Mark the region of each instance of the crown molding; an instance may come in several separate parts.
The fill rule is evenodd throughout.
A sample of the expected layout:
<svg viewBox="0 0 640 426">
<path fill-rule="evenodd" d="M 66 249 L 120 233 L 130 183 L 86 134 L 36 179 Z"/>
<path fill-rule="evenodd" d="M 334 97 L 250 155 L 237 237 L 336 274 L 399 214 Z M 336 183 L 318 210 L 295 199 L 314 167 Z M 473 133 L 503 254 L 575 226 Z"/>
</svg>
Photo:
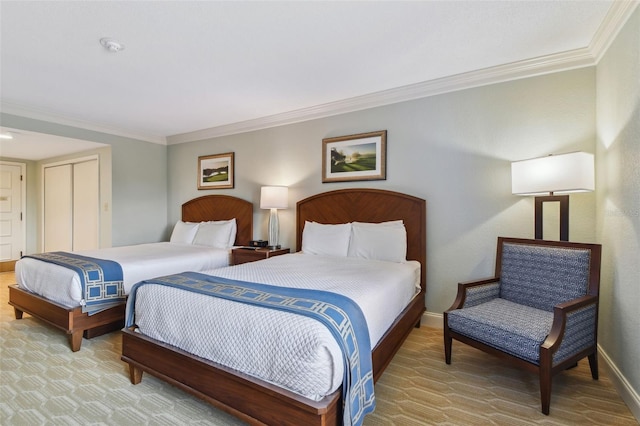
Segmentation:
<svg viewBox="0 0 640 426">
<path fill-rule="evenodd" d="M 169 145 L 201 140 L 257 130 L 316 119 L 418 99 L 451 92 L 562 71 L 596 65 L 593 56 L 587 48 L 575 50 L 516 62 L 427 81 L 347 99 L 260 118 L 169 136 L 166 141 Z"/>
<path fill-rule="evenodd" d="M 3 100 L 0 103 L 0 112 L 36 120 L 50 122 L 61 125 L 65 125 L 88 130 L 149 142 L 163 145 L 167 145 L 167 139 L 163 136 L 142 134 L 96 123 L 89 122 L 74 118 L 53 113 L 40 109 L 28 107 Z"/>
<path fill-rule="evenodd" d="M 614 2 L 595 34 L 589 46 L 591 52 L 595 59 L 596 63 L 599 63 L 611 44 L 632 14 L 640 4 L 640 1 L 634 0 L 630 1 L 624 0 L 619 0 Z"/>
<path fill-rule="evenodd" d="M 525 78 L 596 65 L 640 2 L 636 0 L 630 1 L 620 0 L 614 2 L 594 36 L 588 47 L 483 69 L 396 88 L 325 104 L 255 119 L 175 135 L 167 136 L 167 144 L 176 144 L 207 139 L 252 131 L 332 116 L 452 92 Z"/>
</svg>

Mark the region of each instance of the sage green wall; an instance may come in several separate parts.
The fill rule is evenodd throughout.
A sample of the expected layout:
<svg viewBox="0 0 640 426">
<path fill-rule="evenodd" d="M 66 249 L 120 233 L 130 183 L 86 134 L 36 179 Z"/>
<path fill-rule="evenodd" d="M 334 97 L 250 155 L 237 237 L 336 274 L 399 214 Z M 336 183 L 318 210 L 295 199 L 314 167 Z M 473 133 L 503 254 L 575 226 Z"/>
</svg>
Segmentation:
<svg viewBox="0 0 640 426">
<path fill-rule="evenodd" d="M 107 144 L 111 146 L 112 172 L 112 230 L 111 239 L 114 246 L 160 241 L 164 238 L 167 225 L 167 146 L 118 136 L 2 113 L 0 119 L 1 124 L 7 127 Z M 38 217 L 37 210 L 32 210 L 38 205 L 27 205 L 29 217 Z M 35 230 L 27 228 L 27 239 L 30 243 L 34 237 L 29 234 Z"/>
<path fill-rule="evenodd" d="M 282 243 L 293 248 L 295 202 L 312 194 L 347 187 L 374 187 L 404 192 L 427 200 L 427 310 L 439 314 L 452 304 L 458 282 L 491 275 L 494 267 L 496 239 L 499 235 L 533 237 L 533 199 L 511 195 L 510 161 L 557 153 L 595 150 L 595 68 L 588 68 L 477 88 L 296 124 L 208 140 L 169 146 L 168 153 L 169 176 L 168 193 L 170 224 L 180 218 L 180 204 L 196 196 L 212 193 L 230 194 L 254 202 L 254 237 L 267 239 L 267 212 L 259 209 L 260 185 L 286 185 L 290 187 L 290 209 L 280 211 Z M 388 130 L 387 159 L 387 181 L 321 184 L 321 147 L 323 138 L 379 130 Z M 198 191 L 196 186 L 197 156 L 235 151 L 235 189 Z M 595 194 L 588 193 L 571 195 L 571 240 L 595 241 Z"/>
<path fill-rule="evenodd" d="M 638 7 L 597 66 L 597 130 L 598 136 L 596 178 L 598 239 L 603 245 L 603 263 L 599 323 L 599 341 L 602 348 L 627 382 L 621 385 L 629 388 L 627 394 L 623 394 L 636 417 L 640 420 L 640 315 L 638 311 L 640 300 L 640 9 Z"/>
</svg>

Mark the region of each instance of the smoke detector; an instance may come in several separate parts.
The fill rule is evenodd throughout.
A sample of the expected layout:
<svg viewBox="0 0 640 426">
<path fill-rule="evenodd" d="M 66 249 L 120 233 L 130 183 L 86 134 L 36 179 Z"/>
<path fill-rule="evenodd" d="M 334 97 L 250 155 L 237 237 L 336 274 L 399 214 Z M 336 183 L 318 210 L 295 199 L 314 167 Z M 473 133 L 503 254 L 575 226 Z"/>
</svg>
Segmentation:
<svg viewBox="0 0 640 426">
<path fill-rule="evenodd" d="M 112 52 L 118 52 L 124 49 L 125 47 L 124 45 L 117 41 L 111 38 L 106 37 L 101 39 L 100 40 L 100 44 L 106 49 Z"/>
</svg>

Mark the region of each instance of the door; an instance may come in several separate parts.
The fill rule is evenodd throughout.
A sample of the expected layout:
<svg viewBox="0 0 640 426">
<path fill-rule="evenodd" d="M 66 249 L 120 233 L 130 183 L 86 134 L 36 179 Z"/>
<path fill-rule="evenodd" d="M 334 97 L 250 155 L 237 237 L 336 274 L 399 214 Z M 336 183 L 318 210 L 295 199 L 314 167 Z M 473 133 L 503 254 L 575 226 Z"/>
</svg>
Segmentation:
<svg viewBox="0 0 640 426">
<path fill-rule="evenodd" d="M 73 251 L 95 249 L 99 247 L 100 214 L 99 207 L 100 200 L 99 193 L 100 186 L 99 177 L 99 162 L 97 158 L 85 157 L 66 162 L 46 165 L 43 170 L 43 197 L 44 214 L 43 219 L 43 251 Z"/>
<path fill-rule="evenodd" d="M 72 184 L 73 174 L 73 168 L 71 164 L 64 164 L 58 166 L 44 167 L 44 224 L 43 222 L 44 248 L 44 252 L 55 251 L 73 251 L 73 189 Z"/>
<path fill-rule="evenodd" d="M 0 164 L 0 262 L 8 262 L 18 260 L 21 256 L 24 249 L 25 237 L 23 212 L 24 206 L 24 189 L 23 179 L 26 169 L 26 165 L 21 163 L 10 163 L 4 162 Z"/>
<path fill-rule="evenodd" d="M 73 251 L 82 250 L 94 249 L 99 248 L 99 173 L 97 160 L 92 160 L 79 163 L 73 164 Z"/>
</svg>

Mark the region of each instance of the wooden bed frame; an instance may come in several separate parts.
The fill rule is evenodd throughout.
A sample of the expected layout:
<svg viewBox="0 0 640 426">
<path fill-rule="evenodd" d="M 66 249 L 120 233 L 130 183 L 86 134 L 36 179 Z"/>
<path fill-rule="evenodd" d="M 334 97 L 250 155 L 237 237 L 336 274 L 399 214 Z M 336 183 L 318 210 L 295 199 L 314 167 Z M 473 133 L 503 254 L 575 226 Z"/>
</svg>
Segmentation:
<svg viewBox="0 0 640 426">
<path fill-rule="evenodd" d="M 338 425 L 342 423 L 342 405 L 340 389 L 318 402 L 313 401 L 271 384 L 191 354 L 138 333 L 133 326 L 123 330 L 122 360 L 129 364 L 130 379 L 133 384 L 140 383 L 144 371 L 202 399 L 250 424 L 289 425 Z M 426 204 L 424 200 L 396 192 L 372 189 L 345 189 L 315 195 L 297 203 L 297 250 L 301 248 L 302 232 L 306 220 L 324 223 L 344 223 L 353 221 L 376 222 L 403 219 L 407 232 L 408 245 L 407 258 L 421 262 L 421 291 L 397 319 L 373 350 L 374 380 L 378 379 L 413 328 L 419 327 L 421 317 L 425 310 L 426 274 Z"/>
<path fill-rule="evenodd" d="M 75 352 L 80 350 L 83 337 L 90 338 L 121 329 L 124 325 L 125 302 L 104 311 L 91 315 L 84 314 L 80 306 L 72 308 L 62 305 L 30 292 L 24 290 L 13 284 L 9 289 L 9 304 L 13 306 L 16 319 L 21 319 L 24 312 L 66 332 L 68 336 L 71 349 Z M 222 195 L 210 195 L 193 199 L 182 204 L 182 220 L 192 222 L 236 219 L 237 226 L 236 245 L 247 245 L 253 237 L 253 203 L 234 197 Z"/>
</svg>

